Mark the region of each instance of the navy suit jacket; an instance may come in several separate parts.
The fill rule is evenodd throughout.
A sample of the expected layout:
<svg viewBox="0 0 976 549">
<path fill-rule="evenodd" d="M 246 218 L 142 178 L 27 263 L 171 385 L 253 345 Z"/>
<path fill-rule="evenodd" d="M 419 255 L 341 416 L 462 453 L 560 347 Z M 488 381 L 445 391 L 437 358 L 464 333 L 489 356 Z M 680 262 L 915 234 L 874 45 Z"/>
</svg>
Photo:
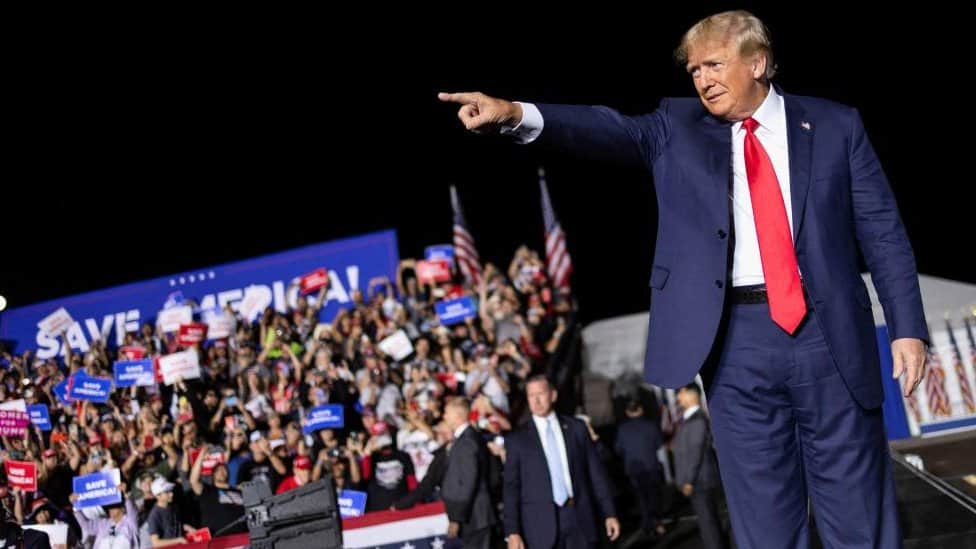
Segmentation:
<svg viewBox="0 0 976 549">
<path fill-rule="evenodd" d="M 650 278 L 651 300 L 644 378 L 655 385 L 677 388 L 691 381 L 706 361 L 717 338 L 727 298 L 732 256 L 731 183 L 731 124 L 709 115 L 698 98 L 669 98 L 650 114 L 631 117 L 601 106 L 537 105 L 544 118 L 544 128 L 536 143 L 577 155 L 650 169 L 654 176 L 659 215 L 655 256 Z M 864 407 L 874 408 L 883 401 L 879 356 L 869 296 L 859 272 L 859 253 L 863 255 L 884 309 L 889 337 L 928 339 L 913 253 L 887 180 L 855 109 L 817 98 L 784 94 L 788 133 L 789 163 L 795 249 L 803 279 L 834 360 L 853 397 Z"/>
<path fill-rule="evenodd" d="M 521 535 L 527 549 L 550 549 L 557 541 L 557 509 L 553 500 L 552 488 L 547 462 L 539 433 L 532 418 L 507 435 L 505 440 L 506 458 L 504 469 L 504 527 L 506 536 L 513 533 Z M 595 544 L 603 531 L 603 519 L 616 516 L 611 488 L 606 473 L 585 425 L 576 418 L 560 415 L 558 419 L 561 426 L 565 443 L 572 486 L 577 525 L 589 542 Z M 597 523 L 597 511 L 601 520 Z"/>
</svg>

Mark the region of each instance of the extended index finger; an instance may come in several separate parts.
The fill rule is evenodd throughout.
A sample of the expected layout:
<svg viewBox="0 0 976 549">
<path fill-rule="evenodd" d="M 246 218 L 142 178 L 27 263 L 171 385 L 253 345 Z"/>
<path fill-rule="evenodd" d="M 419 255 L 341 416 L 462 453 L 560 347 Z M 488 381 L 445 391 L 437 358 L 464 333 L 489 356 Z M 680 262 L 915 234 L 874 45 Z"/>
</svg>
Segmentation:
<svg viewBox="0 0 976 549">
<path fill-rule="evenodd" d="M 452 93 L 440 92 L 438 95 L 438 99 L 445 102 L 452 102 L 462 104 L 470 104 L 477 103 L 477 92 L 466 92 Z"/>
</svg>

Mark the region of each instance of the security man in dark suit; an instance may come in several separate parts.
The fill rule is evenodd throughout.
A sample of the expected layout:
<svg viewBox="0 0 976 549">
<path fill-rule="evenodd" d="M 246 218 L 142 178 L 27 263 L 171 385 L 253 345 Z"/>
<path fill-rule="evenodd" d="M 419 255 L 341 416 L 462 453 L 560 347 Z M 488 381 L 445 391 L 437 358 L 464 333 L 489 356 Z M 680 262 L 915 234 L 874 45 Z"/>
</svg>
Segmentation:
<svg viewBox="0 0 976 549">
<path fill-rule="evenodd" d="M 721 483 L 714 453 L 708 417 L 700 407 L 701 390 L 695 382 L 680 388 L 677 396 L 678 402 L 683 410 L 683 421 L 672 441 L 675 466 L 675 482 L 683 494 L 688 497 L 698 518 L 699 530 L 706 549 L 721 548 L 725 545 L 717 511 L 718 489 Z"/>
<path fill-rule="evenodd" d="M 526 384 L 527 399 L 532 413 L 531 419 L 509 434 L 505 441 L 506 459 L 504 470 L 504 527 L 509 549 L 590 549 L 596 547 L 599 539 L 604 535 L 611 541 L 616 540 L 620 532 L 620 525 L 616 515 L 610 484 L 586 425 L 580 419 L 556 414 L 552 408 L 558 394 L 545 375 L 530 377 Z M 597 511 L 603 520 L 601 529 L 597 523 Z"/>
<path fill-rule="evenodd" d="M 625 412 L 627 419 L 618 426 L 615 444 L 615 450 L 624 465 L 624 470 L 631 483 L 640 506 L 642 518 L 641 527 L 645 535 L 653 537 L 665 534 L 663 526 L 659 524 L 657 516 L 660 502 L 660 488 L 663 476 L 663 470 L 656 454 L 663 444 L 662 434 L 657 423 L 645 416 L 643 406 L 638 398 L 628 401 Z"/>
<path fill-rule="evenodd" d="M 454 434 L 454 440 L 447 455 L 447 465 L 441 485 L 441 496 L 444 502 L 449 521 L 448 538 L 461 538 L 464 548 L 485 549 L 492 547 L 492 535 L 496 518 L 488 484 L 489 474 L 489 453 L 486 445 L 477 429 L 468 423 L 471 409 L 469 401 L 461 396 L 446 401 L 443 421 Z"/>
</svg>

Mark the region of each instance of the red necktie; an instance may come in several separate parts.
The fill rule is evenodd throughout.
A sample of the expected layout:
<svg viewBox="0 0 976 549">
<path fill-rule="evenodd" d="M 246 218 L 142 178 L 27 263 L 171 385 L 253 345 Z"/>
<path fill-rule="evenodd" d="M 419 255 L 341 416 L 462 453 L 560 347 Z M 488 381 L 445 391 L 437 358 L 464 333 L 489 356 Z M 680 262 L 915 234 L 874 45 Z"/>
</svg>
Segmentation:
<svg viewBox="0 0 976 549">
<path fill-rule="evenodd" d="M 743 121 L 743 126 L 747 131 L 744 144 L 746 170 L 770 312 L 773 321 L 788 333 L 792 335 L 807 313 L 788 219 L 781 190 L 770 158 L 754 133 L 759 124 L 752 117 Z"/>
</svg>

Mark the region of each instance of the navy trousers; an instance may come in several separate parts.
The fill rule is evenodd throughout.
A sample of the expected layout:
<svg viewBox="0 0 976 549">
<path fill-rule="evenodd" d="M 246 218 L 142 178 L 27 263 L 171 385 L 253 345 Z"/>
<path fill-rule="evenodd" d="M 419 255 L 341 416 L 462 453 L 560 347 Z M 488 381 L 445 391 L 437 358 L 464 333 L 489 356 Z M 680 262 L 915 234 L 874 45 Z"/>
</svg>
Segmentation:
<svg viewBox="0 0 976 549">
<path fill-rule="evenodd" d="M 812 309 L 796 333 L 790 336 L 771 321 L 767 304 L 731 305 L 707 395 L 720 471 L 730 511 L 732 530 L 738 549 L 769 548 L 807 549 L 810 545 L 808 519 L 811 510 L 824 548 L 901 548 L 901 539 L 891 466 L 881 409 L 864 409 L 853 399 L 836 368 L 817 321 L 816 313 Z"/>
</svg>

